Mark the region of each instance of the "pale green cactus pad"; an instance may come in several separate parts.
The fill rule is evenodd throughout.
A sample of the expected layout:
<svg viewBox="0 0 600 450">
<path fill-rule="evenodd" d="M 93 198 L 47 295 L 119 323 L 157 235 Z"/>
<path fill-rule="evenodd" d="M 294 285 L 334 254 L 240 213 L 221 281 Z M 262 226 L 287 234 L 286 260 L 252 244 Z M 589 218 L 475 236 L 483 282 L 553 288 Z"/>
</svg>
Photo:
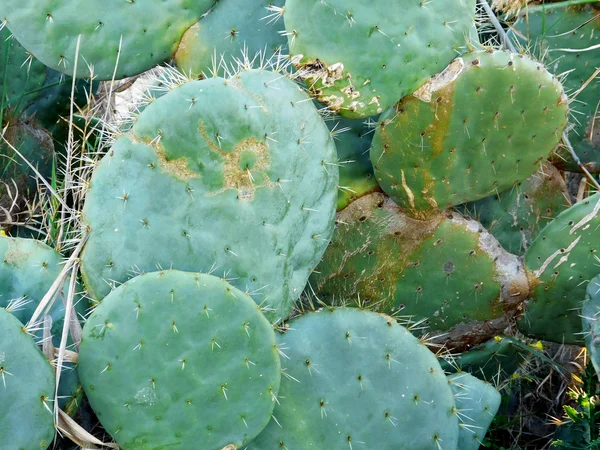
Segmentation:
<svg viewBox="0 0 600 450">
<path fill-rule="evenodd" d="M 439 76 L 424 86 L 413 96 L 405 97 L 392 109 L 381 116 L 371 150 L 371 158 L 377 179 L 384 191 L 408 214 L 418 219 L 428 218 L 451 206 L 480 199 L 507 189 L 536 172 L 558 143 L 567 122 L 568 100 L 559 81 L 540 64 L 526 57 L 499 51 L 487 52 L 474 52 L 457 59 Z"/>
<path fill-rule="evenodd" d="M 54 417 L 53 413 L 55 377 L 53 368 L 24 329 L 23 324 L 3 308 L 0 308 L 0 403 L 2 407 L 0 413 L 0 441 L 3 449 L 44 450 L 50 446 L 54 437 Z"/>
<path fill-rule="evenodd" d="M 284 18 L 290 53 L 295 57 L 294 63 L 309 86 L 311 92 L 318 100 L 345 117 L 356 118 L 375 116 L 391 106 L 401 98 L 414 92 L 433 75 L 443 70 L 457 55 L 467 50 L 475 16 L 475 0 L 456 0 L 450 9 L 444 0 L 433 0 L 426 3 L 415 0 L 400 2 L 393 0 L 380 0 L 375 3 L 353 0 L 288 0 L 285 5 Z"/>
<path fill-rule="evenodd" d="M 248 446 L 248 450 L 320 449 L 345 450 L 355 448 L 389 450 L 396 449 L 426 450 L 455 449 L 458 436 L 458 420 L 454 410 L 454 400 L 446 378 L 435 356 L 407 330 L 390 317 L 350 308 L 331 308 L 302 316 L 289 322 L 289 330 L 278 338 L 278 345 L 285 354 L 282 364 L 287 376 L 282 378 L 278 404 L 273 413 L 273 419 L 264 431 Z"/>
<path fill-rule="evenodd" d="M 82 257 L 82 270 L 88 291 L 99 301 L 110 292 L 111 287 L 132 277 L 135 273 L 156 271 L 157 267 L 224 275 L 238 288 L 247 292 L 262 306 L 272 308 L 269 318 L 277 322 L 288 316 L 328 243 L 333 230 L 338 181 L 335 146 L 331 134 L 307 95 L 295 83 L 278 73 L 251 69 L 228 80 L 213 78 L 184 84 L 151 103 L 140 116 L 130 132 L 120 137 L 95 170 L 84 209 L 84 218 L 91 232 Z"/>
<path fill-rule="evenodd" d="M 169 448 L 219 450 L 229 446 L 239 448 L 258 434 L 269 422 L 279 388 L 281 372 L 274 331 L 250 297 L 222 280 L 209 275 L 170 271 L 143 274 L 116 289 L 97 307 L 86 323 L 80 350 L 78 371 L 91 405 L 103 426 L 124 450 L 155 450 Z"/>
<path fill-rule="evenodd" d="M 448 381 L 453 391 L 457 410 L 460 416 L 458 450 L 479 450 L 486 434 L 501 404 L 501 395 L 493 386 L 465 372 L 459 372 L 448 377 Z"/>
</svg>

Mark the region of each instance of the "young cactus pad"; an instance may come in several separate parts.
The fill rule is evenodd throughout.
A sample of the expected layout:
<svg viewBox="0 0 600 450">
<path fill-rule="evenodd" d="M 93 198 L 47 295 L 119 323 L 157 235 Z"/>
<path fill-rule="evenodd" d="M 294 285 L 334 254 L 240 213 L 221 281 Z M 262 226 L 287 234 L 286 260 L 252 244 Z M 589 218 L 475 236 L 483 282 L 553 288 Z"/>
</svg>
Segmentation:
<svg viewBox="0 0 600 450">
<path fill-rule="evenodd" d="M 403 214 L 390 199 L 379 193 L 360 197 L 337 215 L 338 224 L 331 244 L 310 279 L 312 289 L 324 302 L 364 305 L 386 314 L 411 316 L 416 320 L 426 320 L 431 330 L 443 331 L 451 348 L 469 347 L 503 330 L 507 324 L 506 319 L 527 296 L 529 287 L 522 265 L 518 258 L 505 252 L 493 237 L 479 223 L 465 219 L 457 213 L 442 215 L 429 221 L 417 221 Z M 451 332 L 456 326 L 457 333 Z"/>
<path fill-rule="evenodd" d="M 82 270 L 87 288 L 95 298 L 102 299 L 110 290 L 112 281 L 124 282 L 135 273 L 154 271 L 157 267 L 225 275 L 237 287 L 248 292 L 261 306 L 273 308 L 270 318 L 276 321 L 287 317 L 326 247 L 332 234 L 337 196 L 338 174 L 333 138 L 308 96 L 294 83 L 281 74 L 251 69 L 228 80 L 216 78 L 186 83 L 151 103 L 140 116 L 130 132 L 120 137 L 95 170 L 84 210 L 90 233 L 82 258 Z"/>
<path fill-rule="evenodd" d="M 281 372 L 274 331 L 250 297 L 221 279 L 209 275 L 169 271 L 140 275 L 116 289 L 97 307 L 86 323 L 80 350 L 78 371 L 91 405 L 104 427 L 124 450 L 146 450 L 170 448 L 216 450 L 229 446 L 238 448 L 258 434 L 269 422 L 279 387 Z"/>
<path fill-rule="evenodd" d="M 228 65 L 234 63 L 234 58 L 242 59 L 244 53 L 251 61 L 259 53 L 265 58 L 269 58 L 280 51 L 287 43 L 287 39 L 279 33 L 283 27 L 283 21 L 279 21 L 280 15 L 279 11 L 284 4 L 285 0 L 226 0 L 216 2 L 209 12 L 185 32 L 175 56 L 176 65 L 185 73 L 194 77 L 201 75 L 209 76 L 215 68 L 223 69 Z M 216 70 L 221 73 L 225 70 Z"/>
<path fill-rule="evenodd" d="M 453 391 L 456 405 L 461 423 L 459 425 L 459 437 L 457 450 L 479 450 L 482 444 L 483 439 L 501 404 L 501 395 L 493 386 L 465 372 L 459 372 L 448 377 L 448 381 Z"/>
<path fill-rule="evenodd" d="M 584 298 L 587 282 L 598 274 L 598 253 L 600 249 L 600 192 L 562 212 L 544 228 L 525 254 L 525 265 L 535 279 L 532 297 L 527 303 L 524 316 L 519 323 L 519 327 L 525 334 L 533 335 L 537 338 L 560 343 L 572 344 L 582 342 L 581 325 L 581 305 Z"/>
<path fill-rule="evenodd" d="M 407 214 L 419 219 L 427 218 L 451 206 L 480 199 L 502 191 L 533 174 L 556 146 L 567 123 L 567 99 L 559 82 L 540 64 L 526 57 L 499 51 L 489 52 L 474 52 L 455 60 L 440 76 L 433 79 L 412 96 L 403 98 L 395 108 L 383 114 L 371 148 L 371 158 L 377 179 L 383 189 Z"/>
<path fill-rule="evenodd" d="M 32 449 L 45 450 L 52 442 L 54 435 L 53 399 L 54 395 L 55 377 L 53 368 L 24 329 L 23 324 L 4 309 L 0 307 L 0 404 L 2 408 L 0 415 L 0 441 L 2 449 Z"/>
<path fill-rule="evenodd" d="M 318 100 L 345 117 L 356 118 L 375 116 L 391 106 L 404 96 L 412 93 L 432 76 L 443 69 L 458 53 L 466 51 L 475 16 L 475 0 L 453 0 L 450 8 L 447 0 L 436 0 L 425 2 L 414 0 L 409 1 L 381 0 L 374 3 L 354 0 L 286 0 L 284 18 L 289 47 L 294 63 Z"/>
<path fill-rule="evenodd" d="M 595 370 L 600 378 L 600 275 L 590 281 L 587 288 L 585 300 L 582 309 L 582 320 L 583 330 L 586 341 L 586 346 Z M 600 268 L 598 272 L 600 273 Z"/>
<path fill-rule="evenodd" d="M 102 2 L 95 0 L 73 0 L 69 1 L 43 0 L 2 0 L 0 7 L 0 16 L 21 45 L 47 66 L 70 75 L 74 74 L 76 54 L 78 58 L 76 77 L 89 78 L 93 74 L 97 80 L 109 80 L 114 76 L 118 79 L 138 74 L 170 58 L 175 52 L 183 33 L 214 5 L 214 0 L 155 0 L 145 1 L 123 0 L 109 0 Z"/>
<path fill-rule="evenodd" d="M 446 378 L 435 356 L 408 331 L 391 318 L 371 312 L 348 308 L 331 309 L 304 315 L 290 322 L 290 329 L 278 338 L 278 346 L 285 352 L 284 369 L 287 376 L 282 378 L 279 401 L 273 413 L 273 419 L 264 431 L 248 446 L 248 450 L 313 449 L 347 450 L 359 448 L 385 450 L 399 449 L 422 450 L 455 450 L 458 436 L 458 420 L 454 410 L 454 400 Z"/>
</svg>

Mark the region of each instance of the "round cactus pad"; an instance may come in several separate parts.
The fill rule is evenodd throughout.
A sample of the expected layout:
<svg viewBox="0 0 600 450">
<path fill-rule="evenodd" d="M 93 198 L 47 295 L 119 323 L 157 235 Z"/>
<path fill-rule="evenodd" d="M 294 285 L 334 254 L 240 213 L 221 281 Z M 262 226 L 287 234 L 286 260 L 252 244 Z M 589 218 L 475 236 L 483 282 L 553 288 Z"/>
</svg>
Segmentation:
<svg viewBox="0 0 600 450">
<path fill-rule="evenodd" d="M 79 357 L 79 373 L 91 405 L 104 427 L 124 450 L 144 450 L 169 448 L 219 450 L 227 446 L 239 447 L 256 436 L 269 422 L 279 387 L 281 373 L 274 332 L 252 299 L 223 280 L 209 275 L 170 271 L 143 274 L 116 289 L 98 306 L 85 325 Z"/>
<path fill-rule="evenodd" d="M 293 82 L 280 74 L 266 71 L 252 70 L 243 72 L 229 80 L 215 78 L 184 84 L 151 103 L 142 113 L 130 132 L 119 139 L 95 170 L 84 210 L 84 217 L 91 231 L 82 259 L 82 270 L 89 290 L 98 300 L 107 295 L 113 283 L 126 281 L 134 273 L 155 271 L 159 267 L 226 276 L 236 287 L 248 292 L 262 306 L 272 308 L 271 319 L 280 320 L 288 316 L 328 243 L 332 233 L 337 197 L 338 173 L 333 138 L 308 96 Z"/>
<path fill-rule="evenodd" d="M 68 1 L 46 0 L 3 0 L 0 6 L 0 15 L 20 43 L 39 60 L 51 68 L 73 75 L 76 53 L 79 39 L 78 65 L 76 73 L 78 77 L 89 78 L 92 72 L 96 79 L 111 79 L 115 73 L 117 79 L 138 74 L 170 58 L 175 52 L 183 33 L 213 6 L 214 0 L 109 0 L 101 2 L 94 0 L 72 0 Z"/>
<path fill-rule="evenodd" d="M 445 68 L 458 53 L 466 51 L 475 15 L 475 0 L 456 0 L 450 9 L 443 0 L 425 2 L 416 0 L 399 2 L 395 0 L 381 0 L 373 3 L 356 0 L 286 0 L 284 18 L 290 52 L 294 57 L 294 63 L 316 97 L 341 115 L 351 118 L 375 116 L 391 106 L 404 96 L 415 91 L 432 76 Z"/>
<path fill-rule="evenodd" d="M 372 312 L 349 308 L 339 308 L 307 314 L 289 323 L 290 329 L 278 338 L 278 345 L 287 357 L 281 360 L 287 377 L 282 378 L 278 404 L 273 413 L 274 418 L 265 430 L 248 446 L 248 450 L 315 449 L 345 450 L 362 448 L 383 450 L 394 449 L 427 450 L 456 449 L 458 434 L 458 419 L 454 412 L 454 399 L 446 378 L 435 356 L 403 327 L 390 318 Z"/>
<path fill-rule="evenodd" d="M 383 189 L 407 214 L 419 219 L 430 217 L 450 206 L 480 199 L 507 189 L 536 172 L 557 144 L 567 123 L 567 99 L 559 82 L 540 64 L 526 57 L 498 51 L 494 52 L 474 52 L 456 60 L 439 76 L 420 88 L 414 96 L 405 97 L 392 109 L 381 116 L 371 149 L 371 158 L 377 179 Z"/>
<path fill-rule="evenodd" d="M 11 314 L 0 308 L 0 406 L 0 439 L 1 447 L 5 449 L 35 449 L 44 450 L 51 444 L 54 436 L 54 417 L 52 413 L 55 381 L 54 370 L 31 338 L 23 329 L 23 325 Z"/>
</svg>

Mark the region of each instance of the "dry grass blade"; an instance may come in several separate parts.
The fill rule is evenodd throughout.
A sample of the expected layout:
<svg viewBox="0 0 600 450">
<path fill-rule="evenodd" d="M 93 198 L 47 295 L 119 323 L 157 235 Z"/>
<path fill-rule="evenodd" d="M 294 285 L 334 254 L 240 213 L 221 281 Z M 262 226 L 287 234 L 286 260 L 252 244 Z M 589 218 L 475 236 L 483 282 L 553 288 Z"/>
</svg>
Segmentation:
<svg viewBox="0 0 600 450">
<path fill-rule="evenodd" d="M 104 443 L 89 433 L 78 424 L 69 416 L 61 410 L 59 410 L 57 429 L 75 443 L 85 449 L 97 449 L 96 445 L 110 448 L 117 449 L 121 448 L 117 444 L 111 443 Z"/>
</svg>

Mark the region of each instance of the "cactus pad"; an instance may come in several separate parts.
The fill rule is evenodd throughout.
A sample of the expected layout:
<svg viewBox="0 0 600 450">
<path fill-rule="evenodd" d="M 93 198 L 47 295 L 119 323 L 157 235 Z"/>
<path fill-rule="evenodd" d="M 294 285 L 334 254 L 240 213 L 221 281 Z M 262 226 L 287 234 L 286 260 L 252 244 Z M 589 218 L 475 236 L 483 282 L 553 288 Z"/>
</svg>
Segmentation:
<svg viewBox="0 0 600 450">
<path fill-rule="evenodd" d="M 234 59 L 242 60 L 244 53 L 251 60 L 259 53 L 266 59 L 277 53 L 287 44 L 287 40 L 279 32 L 283 26 L 283 21 L 278 21 L 277 8 L 283 7 L 285 0 L 227 0 L 216 2 L 209 12 L 185 32 L 175 56 L 176 65 L 185 73 L 194 77 L 202 75 L 209 76 L 214 68 L 224 69 L 224 65 L 229 66 L 234 65 Z M 217 70 L 222 76 L 223 70 Z"/>
<path fill-rule="evenodd" d="M 11 314 L 0 308 L 0 405 L 4 405 L 0 414 L 0 441 L 4 449 L 35 449 L 44 450 L 51 445 L 54 435 L 54 426 L 53 405 L 55 378 L 53 368 L 40 351 L 32 339 L 24 330 L 23 324 Z"/>
<path fill-rule="evenodd" d="M 494 418 L 497 413 L 501 403 L 501 395 L 493 386 L 465 372 L 459 372 L 448 377 L 448 381 L 453 391 L 456 405 L 461 420 L 459 432 L 458 449 L 463 450 L 479 450 L 485 435 Z"/>
<path fill-rule="evenodd" d="M 383 189 L 407 214 L 420 219 L 428 218 L 448 207 L 480 199 L 507 189 L 533 174 L 556 146 L 567 123 L 567 99 L 559 82 L 539 64 L 526 57 L 498 51 L 494 52 L 474 52 L 455 60 L 440 76 L 433 79 L 412 96 L 403 98 L 394 109 L 383 114 L 373 140 L 371 158 L 377 179 Z"/>
<path fill-rule="evenodd" d="M 91 76 L 89 66 L 93 66 L 93 73 L 98 80 L 112 79 L 114 72 L 117 79 L 138 74 L 170 58 L 174 53 L 184 32 L 213 6 L 214 0 L 158 0 L 146 1 L 124 0 L 109 0 L 103 3 L 92 0 L 77 0 L 66 2 L 58 2 L 54 0 L 3 0 L 0 10 L 0 17 L 7 21 L 7 26 L 23 46 L 44 64 L 56 70 L 73 75 L 78 36 L 80 36 L 79 61 L 76 74 L 83 79 Z"/>
<path fill-rule="evenodd" d="M 43 243 L 32 239 L 15 238 L 0 236 L 0 307 L 7 307 L 10 303 L 21 299 L 22 306 L 17 308 L 13 313 L 22 323 L 27 323 L 40 302 L 58 276 L 62 269 L 61 255 Z M 68 281 L 65 281 L 63 294 L 57 297 L 49 313 L 53 320 L 52 332 L 54 345 L 59 346 L 64 320 L 65 312 L 63 297 L 68 291 Z M 87 304 L 76 292 L 75 299 L 75 312 L 82 317 L 86 314 Z"/>
<path fill-rule="evenodd" d="M 582 342 L 580 313 L 587 283 L 598 273 L 598 253 L 600 249 L 599 231 L 600 227 L 600 192 L 562 212 L 545 227 L 525 254 L 525 266 L 536 279 L 532 298 L 527 303 L 524 317 L 520 320 L 519 327 L 525 333 L 541 339 L 569 344 Z"/>
<path fill-rule="evenodd" d="M 91 405 L 105 428 L 123 449 L 198 448 L 199 442 L 205 450 L 219 450 L 230 445 L 237 448 L 257 435 L 268 423 L 279 387 L 281 372 L 274 331 L 250 297 L 220 279 L 209 275 L 170 271 L 140 275 L 114 291 L 97 307 L 86 323 L 80 350 L 78 371 Z"/>
<path fill-rule="evenodd" d="M 187 83 L 151 103 L 140 116 L 130 132 L 120 138 L 95 169 L 84 210 L 84 216 L 91 230 L 82 258 L 82 270 L 88 290 L 99 300 L 109 293 L 111 283 L 127 281 L 134 273 L 154 271 L 157 267 L 225 274 L 235 286 L 250 293 L 257 302 L 273 308 L 272 320 L 281 320 L 288 315 L 306 283 L 310 271 L 316 266 L 330 239 L 337 198 L 338 174 L 334 141 L 308 96 L 293 82 L 277 73 L 254 70 L 243 72 L 229 80 L 215 78 Z"/>
<path fill-rule="evenodd" d="M 443 1 L 431 1 L 426 4 L 418 1 L 400 2 L 389 0 L 370 3 L 342 0 L 287 0 L 284 17 L 290 52 L 294 57 L 299 73 L 307 82 L 313 95 L 341 115 L 350 118 L 357 118 L 375 116 L 391 106 L 401 98 L 414 92 L 429 78 L 444 68 L 461 50 L 466 51 L 475 15 L 475 0 L 462 0 L 454 3 L 450 9 Z"/>
<path fill-rule="evenodd" d="M 431 329 L 447 332 L 459 325 L 460 332 L 456 335 L 448 334 L 449 344 L 456 348 L 465 342 L 472 347 L 474 340 L 487 339 L 507 326 L 504 320 L 528 294 L 529 288 L 522 266 L 518 259 L 504 251 L 493 237 L 474 221 L 468 221 L 457 213 L 438 217 L 429 221 L 418 221 L 404 215 L 391 200 L 382 194 L 374 193 L 356 200 L 337 215 L 338 224 L 332 242 L 310 280 L 312 288 L 327 303 L 363 304 L 380 312 L 413 316 L 415 320 L 426 320 Z"/>
<path fill-rule="evenodd" d="M 573 118 L 573 127 L 569 134 L 569 138 L 579 158 L 589 171 L 600 173 L 600 129 L 598 122 L 600 115 L 600 91 L 597 80 L 589 81 L 600 64 L 600 52 L 596 50 L 600 44 L 600 19 L 597 5 L 581 5 L 576 7 L 560 8 L 550 8 L 546 10 L 530 11 L 527 18 L 522 18 L 514 25 L 515 37 L 534 54 L 550 67 L 555 75 L 568 74 L 562 83 L 570 96 L 582 89 L 571 104 L 574 111 Z M 553 163 L 563 170 L 580 171 L 567 151 L 560 149 L 557 155 L 552 158 Z"/>
<path fill-rule="evenodd" d="M 248 450 L 266 450 L 324 448 L 335 450 L 345 450 L 351 448 L 379 449 L 383 450 L 403 448 L 414 450 L 456 449 L 458 421 L 453 411 L 454 401 L 447 380 L 434 355 L 404 328 L 388 317 L 371 312 L 348 308 L 339 308 L 310 313 L 289 322 L 290 330 L 278 337 L 278 345 L 288 358 L 282 360 L 287 377 L 282 378 L 279 400 L 273 414 L 274 418 L 264 431 L 248 446 Z"/>
</svg>

